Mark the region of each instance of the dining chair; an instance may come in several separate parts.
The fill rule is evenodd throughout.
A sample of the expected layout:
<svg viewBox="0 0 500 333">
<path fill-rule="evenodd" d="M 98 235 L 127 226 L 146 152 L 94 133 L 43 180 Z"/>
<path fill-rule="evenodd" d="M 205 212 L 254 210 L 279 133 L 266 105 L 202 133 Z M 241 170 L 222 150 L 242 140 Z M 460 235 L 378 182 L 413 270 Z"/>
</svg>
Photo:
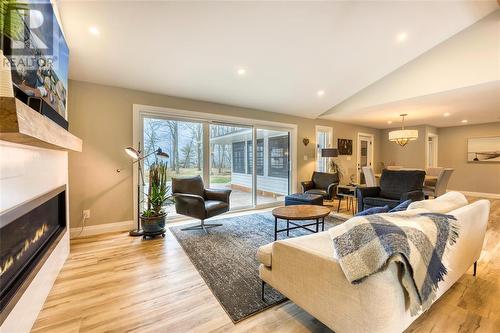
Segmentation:
<svg viewBox="0 0 500 333">
<path fill-rule="evenodd" d="M 373 187 L 377 186 L 376 178 L 374 172 L 373 168 L 370 166 L 366 166 L 362 167 L 362 172 L 363 172 L 367 188 L 368 187 Z"/>
<path fill-rule="evenodd" d="M 435 186 L 430 186 L 426 184 L 424 187 L 424 193 L 426 197 L 430 197 L 431 196 L 436 198 L 437 197 L 446 193 L 447 186 L 452 174 L 454 170 L 453 168 L 442 168 L 441 172 L 439 174 L 435 183 Z"/>
</svg>

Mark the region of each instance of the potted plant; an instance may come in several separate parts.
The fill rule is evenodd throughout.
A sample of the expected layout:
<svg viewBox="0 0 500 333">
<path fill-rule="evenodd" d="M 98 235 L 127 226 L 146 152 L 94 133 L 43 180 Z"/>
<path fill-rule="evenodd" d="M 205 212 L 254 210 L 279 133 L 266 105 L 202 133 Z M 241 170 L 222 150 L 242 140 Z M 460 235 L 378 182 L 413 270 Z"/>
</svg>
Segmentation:
<svg viewBox="0 0 500 333">
<path fill-rule="evenodd" d="M 148 236 L 162 235 L 164 238 L 165 232 L 165 222 L 167 214 L 163 209 L 163 206 L 173 202 L 173 198 L 170 192 L 170 186 L 167 185 L 167 163 L 156 161 L 149 169 L 149 186 L 147 195 L 147 207 L 141 214 L 141 223 L 144 234 L 144 239 Z"/>
</svg>

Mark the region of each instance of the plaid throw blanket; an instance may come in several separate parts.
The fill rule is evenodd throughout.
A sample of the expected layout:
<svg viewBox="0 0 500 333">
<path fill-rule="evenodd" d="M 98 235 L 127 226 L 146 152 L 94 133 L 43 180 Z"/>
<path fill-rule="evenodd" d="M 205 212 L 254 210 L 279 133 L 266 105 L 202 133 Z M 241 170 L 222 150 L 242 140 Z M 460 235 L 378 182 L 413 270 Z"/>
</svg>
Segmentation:
<svg viewBox="0 0 500 333">
<path fill-rule="evenodd" d="M 360 283 L 367 277 L 386 268 L 390 262 L 395 261 L 401 265 L 403 272 L 400 281 L 406 293 L 407 306 L 413 316 L 421 310 L 426 310 L 435 298 L 438 282 L 443 280 L 448 271 L 442 262 L 447 244 L 454 244 L 458 236 L 458 227 L 455 216 L 431 213 L 423 209 L 416 209 L 393 214 L 383 214 L 355 217 L 336 227 L 329 230 L 333 242 L 335 255 L 348 280 L 354 284 Z"/>
</svg>

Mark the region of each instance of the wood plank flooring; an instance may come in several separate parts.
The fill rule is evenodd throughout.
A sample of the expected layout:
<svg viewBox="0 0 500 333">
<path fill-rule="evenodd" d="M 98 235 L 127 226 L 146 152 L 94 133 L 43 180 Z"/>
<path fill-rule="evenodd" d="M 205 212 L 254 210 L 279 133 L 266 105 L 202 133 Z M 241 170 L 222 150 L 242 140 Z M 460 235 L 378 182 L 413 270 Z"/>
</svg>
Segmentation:
<svg viewBox="0 0 500 333">
<path fill-rule="evenodd" d="M 125 233 L 116 233 L 73 240 L 70 256 L 59 276 L 32 330 L 33 333 L 84 332 L 331 332 L 328 328 L 291 302 L 286 302 L 258 314 L 236 325 L 233 324 L 170 232 L 166 238 L 145 241 L 130 237 Z M 500 332 L 500 200 L 491 200 L 492 206 L 484 248 L 478 267 L 478 277 L 473 277 L 471 271 L 465 275 L 422 316 L 406 332 Z"/>
</svg>

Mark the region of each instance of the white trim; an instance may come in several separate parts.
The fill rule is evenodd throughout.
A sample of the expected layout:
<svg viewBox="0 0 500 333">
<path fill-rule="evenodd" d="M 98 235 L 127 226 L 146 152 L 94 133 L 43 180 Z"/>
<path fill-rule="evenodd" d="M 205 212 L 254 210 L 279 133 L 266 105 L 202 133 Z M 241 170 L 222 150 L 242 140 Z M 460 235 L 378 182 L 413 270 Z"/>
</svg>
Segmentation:
<svg viewBox="0 0 500 333">
<path fill-rule="evenodd" d="M 97 225 L 85 226 L 82 232 L 80 227 L 70 228 L 70 238 L 72 239 L 82 237 L 95 235 L 114 232 L 128 231 L 136 228 L 136 222 L 132 220 L 117 222 Z M 134 208 L 135 210 L 135 203 Z"/>
<path fill-rule="evenodd" d="M 500 194 L 494 193 L 475 192 L 468 191 L 452 190 L 448 189 L 447 192 L 455 191 L 458 192 L 462 193 L 462 194 L 474 197 L 478 197 L 492 199 L 500 199 Z"/>
<path fill-rule="evenodd" d="M 357 183 L 360 183 L 360 174 L 361 170 L 360 163 L 360 137 L 362 136 L 371 138 L 371 146 L 369 150 L 370 159 L 369 157 L 370 166 L 374 167 L 373 166 L 374 162 L 374 142 L 375 138 L 374 134 L 359 132 L 357 133 L 356 150 L 356 177 Z"/>
<path fill-rule="evenodd" d="M 432 167 L 437 167 L 438 165 L 438 135 L 434 133 L 426 133 L 425 142 L 425 168 Z M 429 166 L 429 138 L 432 137 L 433 139 L 434 150 L 433 153 L 433 160 L 434 162 L 432 166 Z"/>
<path fill-rule="evenodd" d="M 202 112 L 137 104 L 133 104 L 133 141 L 135 146 L 141 140 L 143 129 L 143 122 L 141 121 L 144 116 L 161 117 L 174 117 L 180 120 L 184 119 L 187 121 L 198 121 L 203 123 L 216 124 L 226 124 L 272 130 L 287 131 L 290 133 L 290 149 L 292 156 L 290 160 L 291 165 L 289 186 L 291 194 L 297 192 L 297 181 L 298 177 L 297 168 L 297 144 L 298 124 L 293 124 L 269 121 L 256 119 L 222 115 Z M 133 188 L 137 188 L 137 168 L 133 168 Z M 135 189 L 133 192 L 133 208 L 136 207 L 137 197 Z M 134 221 L 137 221 L 137 213 L 135 208 L 134 209 Z M 261 208 L 256 203 L 255 208 Z"/>
</svg>

